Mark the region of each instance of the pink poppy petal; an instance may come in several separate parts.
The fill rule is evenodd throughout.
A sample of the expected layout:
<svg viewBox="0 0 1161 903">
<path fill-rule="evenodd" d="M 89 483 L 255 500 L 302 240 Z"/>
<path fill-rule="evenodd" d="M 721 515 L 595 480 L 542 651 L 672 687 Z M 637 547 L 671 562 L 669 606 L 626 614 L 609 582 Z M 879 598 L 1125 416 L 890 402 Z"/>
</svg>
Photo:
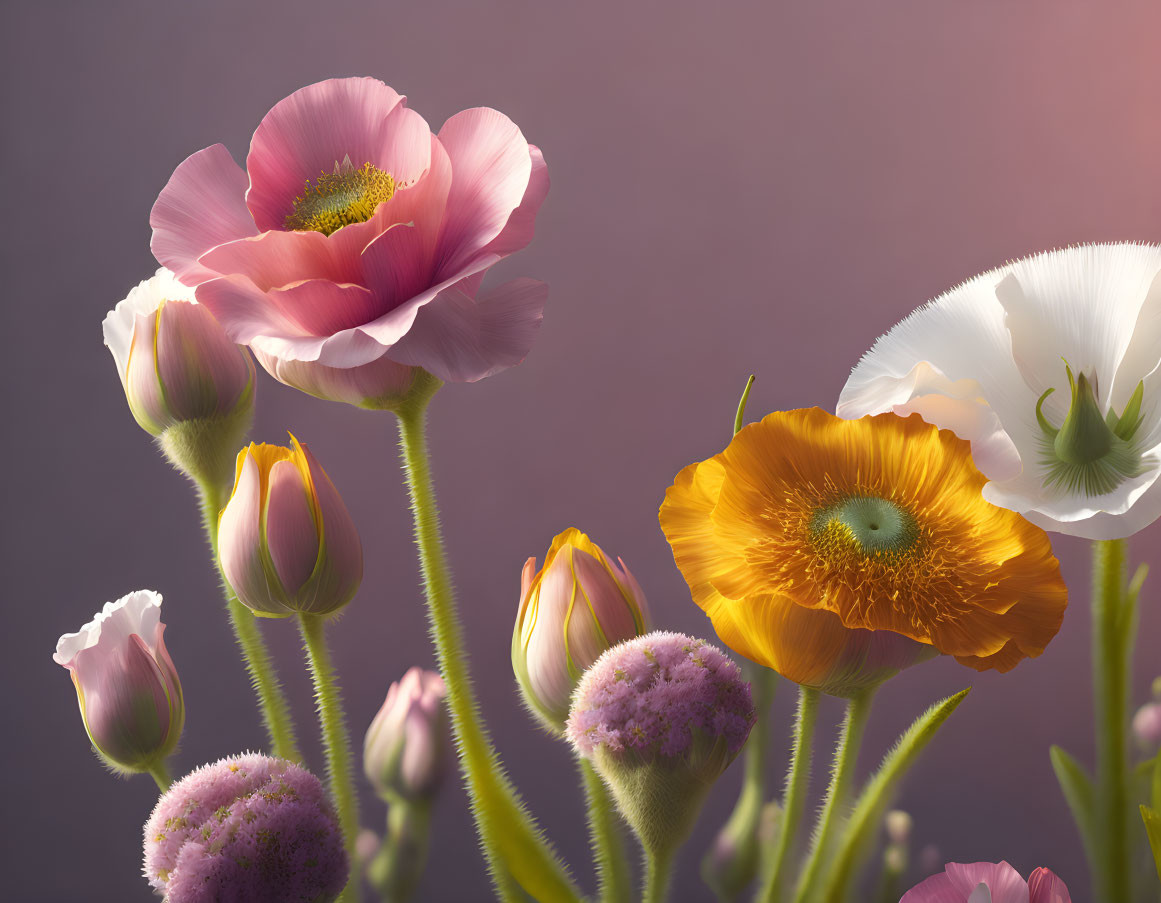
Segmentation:
<svg viewBox="0 0 1161 903">
<path fill-rule="evenodd" d="M 283 360 L 312 362 L 316 361 L 328 367 L 347 368 L 365 365 L 382 357 L 383 353 L 410 330 L 418 311 L 453 283 L 493 264 L 495 259 L 485 258 L 447 281 L 430 287 L 374 320 L 359 326 L 340 330 L 331 335 L 303 335 L 296 324 L 290 321 L 285 310 L 271 302 L 270 296 L 279 294 L 274 292 L 259 296 L 265 299 L 267 321 L 283 323 L 286 328 L 272 328 L 254 335 L 246 341 L 255 351 Z M 214 301 L 224 308 L 228 307 L 217 297 Z M 384 305 L 379 301 L 375 301 L 379 310 Z"/>
<path fill-rule="evenodd" d="M 197 262 L 201 255 L 216 245 L 257 234 L 258 230 L 246 206 L 247 176 L 221 143 L 192 154 L 177 167 L 156 200 L 150 214 L 150 224 L 153 230 L 150 248 L 157 260 L 174 272 L 183 283 L 192 286 L 219 275 Z"/>
<path fill-rule="evenodd" d="M 268 231 L 255 236 L 219 245 L 203 255 L 198 262 L 207 268 L 224 275 L 237 274 L 246 276 L 262 291 L 309 279 L 323 279 L 343 283 L 358 283 L 361 272 L 357 251 L 352 255 L 344 245 L 321 233 L 313 231 L 290 232 Z"/>
<path fill-rule="evenodd" d="M 426 173 L 413 185 L 397 190 L 390 200 L 380 205 L 372 219 L 366 223 L 347 226 L 333 234 L 332 241 L 344 243 L 346 253 L 361 254 L 376 238 L 395 225 L 408 224 L 417 232 L 423 258 L 429 271 L 433 269 L 434 253 L 453 177 L 450 161 L 445 151 L 434 135 L 429 135 L 430 165 Z"/>
<path fill-rule="evenodd" d="M 901 898 L 900 903 L 965 903 L 965 896 L 952 887 L 951 882 L 946 873 L 940 873 L 925 880 L 910 890 Z"/>
<path fill-rule="evenodd" d="M 368 245 L 362 256 L 363 282 L 377 295 L 384 313 L 393 310 L 422 292 L 432 285 L 430 260 L 424 253 L 423 238 L 419 231 L 409 224 L 399 224 L 390 228 Z"/>
<path fill-rule="evenodd" d="M 518 127 L 505 115 L 489 108 L 475 108 L 456 114 L 445 123 L 438 136 L 451 161 L 453 178 L 437 254 L 437 278 L 462 267 L 502 232 L 513 211 L 519 207 L 529 186 L 532 167 L 532 159 L 528 144 Z"/>
<path fill-rule="evenodd" d="M 401 104 L 390 113 L 384 125 L 384 139 L 373 155 L 363 162 L 370 162 L 393 177 L 397 191 L 406 190 L 419 182 L 431 165 L 431 149 L 434 136 L 426 120 L 414 111 Z M 352 162 L 357 165 L 352 154 Z"/>
<path fill-rule="evenodd" d="M 529 184 L 521 204 L 511 215 L 501 234 L 484 248 L 482 253 L 500 258 L 504 257 L 527 246 L 533 238 L 536 216 L 549 188 L 549 181 L 547 167 L 539 148 L 529 145 L 532 158 L 532 171 Z M 460 287 L 466 294 L 475 297 L 486 274 L 482 271 L 464 280 Z"/>
<path fill-rule="evenodd" d="M 290 460 L 281 460 L 272 467 L 268 476 L 267 505 L 264 515 L 266 542 L 276 572 L 288 596 L 293 597 L 310 576 L 315 567 L 319 550 L 319 537 L 309 491 L 296 464 Z"/>
<path fill-rule="evenodd" d="M 442 291 L 436 299 L 419 310 L 411 329 L 390 349 L 389 356 L 398 362 L 422 367 L 444 381 L 473 382 L 520 363 L 528 354 L 539 330 L 548 288 L 546 284 L 535 280 L 523 278 L 506 283 L 478 302 L 454 286 Z"/>
<path fill-rule="evenodd" d="M 536 146 L 528 145 L 531 156 L 531 173 L 528 185 L 521 203 L 510 215 L 501 233 L 486 246 L 486 251 L 501 257 L 506 256 L 527 246 L 534 236 L 535 222 L 539 209 L 546 197 L 550 186 L 548 170 L 541 151 Z"/>
<path fill-rule="evenodd" d="M 415 369 L 392 361 L 384 355 L 366 364 L 347 368 L 330 367 L 313 361 L 285 360 L 257 351 L 255 356 L 271 376 L 282 383 L 319 398 L 361 406 L 374 407 L 401 399 L 411 387 L 415 376 Z"/>
<path fill-rule="evenodd" d="M 375 320 L 382 312 L 382 303 L 371 291 L 361 285 L 336 283 L 325 279 L 312 279 L 266 292 L 269 302 L 279 313 L 300 328 L 294 332 L 304 332 L 316 336 L 327 336 Z"/>
<path fill-rule="evenodd" d="M 246 165 L 250 180 L 246 202 L 260 230 L 283 229 L 286 215 L 291 212 L 294 198 L 300 194 L 306 181 L 315 179 L 324 171 L 329 172 L 348 155 L 355 167 L 370 162 L 378 164 L 381 151 L 388 143 L 388 122 L 391 113 L 405 101 L 403 97 L 380 81 L 370 78 L 345 78 L 326 80 L 303 88 L 282 100 L 267 113 L 254 133 Z"/>
<path fill-rule="evenodd" d="M 1027 884 L 1016 870 L 1005 861 L 998 863 L 948 863 L 945 869 L 954 888 L 969 897 L 979 884 L 986 884 L 991 894 L 991 903 L 1029 903 L 1029 893 Z"/>
<path fill-rule="evenodd" d="M 197 301 L 208 308 L 234 343 L 250 345 L 257 336 L 290 336 L 301 335 L 303 330 L 274 306 L 266 295 L 246 277 L 235 275 L 218 278 L 201 284 L 197 288 Z"/>
<path fill-rule="evenodd" d="M 1068 890 L 1064 882 L 1050 870 L 1046 868 L 1038 868 L 1030 875 L 1028 883 L 1030 898 L 1030 903 L 1071 903 L 1071 898 Z"/>
<path fill-rule="evenodd" d="M 384 348 L 389 347 L 403 337 L 411 327 L 417 312 L 449 287 L 463 283 L 470 278 L 483 273 L 496 262 L 496 258 L 489 256 L 477 258 L 473 263 L 440 282 L 423 288 L 419 293 L 407 299 L 375 321 L 358 328 L 361 332 L 377 341 Z M 381 268 L 376 278 L 382 280 L 380 287 L 385 291 L 403 292 L 390 286 L 390 256 L 387 252 L 388 246 L 384 245 L 382 259 L 373 265 Z"/>
</svg>

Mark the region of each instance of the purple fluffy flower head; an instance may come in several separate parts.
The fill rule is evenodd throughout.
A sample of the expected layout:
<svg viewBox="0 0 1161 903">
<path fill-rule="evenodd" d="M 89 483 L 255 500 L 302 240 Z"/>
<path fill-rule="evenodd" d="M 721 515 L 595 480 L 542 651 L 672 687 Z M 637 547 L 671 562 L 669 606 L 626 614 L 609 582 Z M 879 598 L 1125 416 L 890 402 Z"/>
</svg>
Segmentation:
<svg viewBox="0 0 1161 903">
<path fill-rule="evenodd" d="M 653 855 L 670 853 L 687 837 L 710 787 L 740 751 L 756 719 L 749 684 L 743 681 L 739 667 L 716 647 L 683 634 L 659 631 L 623 642 L 605 651 L 585 673 L 575 691 L 565 734 L 580 756 L 588 758 L 609 787 L 622 814 L 637 833 L 645 849 Z"/>
<path fill-rule="evenodd" d="M 756 719 L 749 684 L 743 681 L 739 667 L 716 647 L 683 634 L 659 631 L 618 644 L 605 652 L 584 675 L 574 695 L 566 734 L 580 755 L 591 758 L 598 748 L 644 761 L 682 761 L 698 766 L 697 758 L 713 750 L 723 770 L 742 748 Z"/>
<path fill-rule="evenodd" d="M 151 886 L 173 903 L 331 903 L 347 883 L 349 866 L 337 820 L 317 777 L 290 761 L 247 752 L 201 767 L 174 784 L 161 798 L 144 828 L 144 872 Z"/>
</svg>

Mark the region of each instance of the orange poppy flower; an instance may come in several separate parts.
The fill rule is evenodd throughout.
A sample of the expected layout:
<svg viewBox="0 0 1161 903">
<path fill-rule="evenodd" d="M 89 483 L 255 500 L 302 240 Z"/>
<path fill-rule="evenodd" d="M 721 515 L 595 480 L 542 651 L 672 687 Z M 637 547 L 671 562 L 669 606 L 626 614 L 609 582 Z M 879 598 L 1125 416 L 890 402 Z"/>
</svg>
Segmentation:
<svg viewBox="0 0 1161 903">
<path fill-rule="evenodd" d="M 1011 670 L 1022 658 L 1038 656 L 1060 627 L 1068 595 L 1046 534 L 1016 513 L 987 503 L 980 494 L 986 479 L 972 463 L 969 443 L 914 416 L 903 418 L 891 413 L 847 421 L 816 408 L 774 413 L 740 431 L 724 452 L 682 470 L 661 506 L 660 522 L 696 603 L 705 610 L 721 640 L 735 651 L 801 684 L 843 696 L 880 682 L 899 670 L 939 652 L 978 670 Z"/>
</svg>

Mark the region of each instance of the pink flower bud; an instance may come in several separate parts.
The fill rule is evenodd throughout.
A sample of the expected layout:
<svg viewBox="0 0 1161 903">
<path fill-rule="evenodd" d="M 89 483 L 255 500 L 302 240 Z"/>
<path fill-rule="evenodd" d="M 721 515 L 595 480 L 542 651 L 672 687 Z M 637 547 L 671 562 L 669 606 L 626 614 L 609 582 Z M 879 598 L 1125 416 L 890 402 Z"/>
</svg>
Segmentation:
<svg viewBox="0 0 1161 903">
<path fill-rule="evenodd" d="M 1135 714 L 1132 720 L 1132 732 L 1141 749 L 1149 755 L 1156 753 L 1161 745 L 1161 703 L 1155 702 L 1150 702 L 1141 707 Z"/>
<path fill-rule="evenodd" d="M 644 593 L 620 558 L 617 565 L 585 534 L 571 527 L 554 538 L 540 571 L 536 572 L 536 558 L 527 559 L 522 576 L 522 594 L 512 640 L 512 665 L 526 704 L 552 733 L 563 733 L 573 691 L 585 670 L 609 647 L 647 632 L 649 619 Z"/>
<path fill-rule="evenodd" d="M 429 799 L 436 793 L 449 767 L 450 749 L 448 716 L 445 703 L 446 689 L 440 674 L 412 666 L 400 681 L 391 684 L 384 702 L 367 731 L 364 744 L 364 769 L 367 777 L 381 797 L 389 801 L 394 795 L 410 799 Z"/>
<path fill-rule="evenodd" d="M 252 408 L 255 373 L 254 364 L 244 349 L 230 341 L 209 310 L 195 301 L 193 290 L 180 283 L 169 270 L 161 267 L 153 277 L 140 283 L 107 316 L 103 324 L 104 341 L 112 353 L 133 415 L 142 428 L 157 437 L 178 423 L 200 420 L 224 419 L 240 413 L 247 415 Z"/>
<path fill-rule="evenodd" d="M 336 612 L 351 600 L 361 583 L 363 568 L 362 547 L 356 528 L 337 490 L 308 448 L 291 436 L 291 447 L 252 443 L 238 454 L 234 489 L 219 521 L 219 555 L 223 573 L 242 603 L 261 616 L 284 617 L 299 613 L 322 615 Z"/>
<path fill-rule="evenodd" d="M 70 670 L 77 692 L 82 718 L 94 748 L 107 764 L 117 771 L 138 772 L 149 770 L 173 752 L 180 737 L 184 721 L 184 702 L 179 678 L 163 641 L 164 624 L 160 622 L 161 594 L 142 589 L 109 604 L 78 632 L 60 636 L 53 660 Z"/>
</svg>

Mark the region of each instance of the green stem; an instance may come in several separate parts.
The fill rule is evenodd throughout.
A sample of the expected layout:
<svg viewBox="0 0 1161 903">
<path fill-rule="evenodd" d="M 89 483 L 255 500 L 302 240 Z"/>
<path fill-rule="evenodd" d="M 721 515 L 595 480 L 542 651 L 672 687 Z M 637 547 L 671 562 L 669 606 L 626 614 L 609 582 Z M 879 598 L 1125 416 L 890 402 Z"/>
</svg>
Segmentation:
<svg viewBox="0 0 1161 903">
<path fill-rule="evenodd" d="M 367 866 L 367 879 L 385 903 L 405 903 L 413 897 L 422 876 L 428 856 L 430 836 L 431 804 L 425 800 L 409 800 L 399 797 L 389 803 L 386 834 L 377 854 Z"/>
<path fill-rule="evenodd" d="M 663 903 L 667 899 L 672 870 L 673 848 L 665 851 L 655 851 L 645 850 L 645 869 L 646 875 L 642 898 L 642 903 Z"/>
<path fill-rule="evenodd" d="M 600 903 L 629 903 L 632 899 L 632 882 L 629 863 L 625 852 L 619 817 L 606 786 L 587 758 L 580 758 L 579 763 L 587 799 L 590 841 L 597 867 Z"/>
<path fill-rule="evenodd" d="M 425 416 L 427 404 L 441 382 L 422 372 L 409 398 L 398 407 L 401 455 L 411 498 L 416 542 L 425 586 L 430 629 L 436 649 L 438 664 L 446 685 L 453 730 L 480 840 L 498 894 L 502 900 L 519 900 L 514 881 L 537 900 L 549 903 L 580 900 L 580 893 L 531 818 L 501 768 L 479 712 L 471 680 L 465 643 L 457 612 L 448 564 L 445 556 L 426 443 Z"/>
<path fill-rule="evenodd" d="M 349 738 L 336 676 L 325 640 L 323 616 L 304 614 L 298 615 L 309 666 L 314 685 L 327 764 L 327 772 L 332 796 L 350 862 L 355 862 L 355 844 L 359 827 L 357 797 L 353 779 Z M 349 882 L 338 901 L 354 900 L 354 882 Z"/>
<path fill-rule="evenodd" d="M 854 877 L 861 857 L 869 845 L 871 833 L 880 822 L 887 805 L 899 782 L 934 736 L 938 729 L 969 693 L 970 687 L 933 705 L 916 720 L 901 737 L 862 791 L 842 832 L 835 844 L 834 853 L 829 861 L 820 899 L 828 902 L 845 900 L 845 893 Z"/>
<path fill-rule="evenodd" d="M 153 777 L 161 793 L 167 792 L 172 782 L 167 769 L 163 761 L 160 761 L 146 771 Z"/>
<path fill-rule="evenodd" d="M 1097 842 L 1101 860 L 1095 872 L 1099 886 L 1095 896 L 1106 903 L 1129 903 L 1132 847 L 1129 838 L 1129 788 L 1127 758 L 1127 740 L 1129 725 L 1129 673 L 1132 656 L 1132 631 L 1124 628 L 1127 543 L 1123 540 L 1095 541 L 1093 548 L 1093 568 L 1092 639 L 1096 757 Z"/>
<path fill-rule="evenodd" d="M 850 699 L 835 753 L 831 779 L 814 837 L 810 855 L 797 886 L 795 897 L 796 903 L 806 903 L 820 882 L 820 873 L 829 860 L 835 840 L 835 833 L 842 819 L 842 810 L 846 807 L 863 735 L 870 713 L 874 692 L 873 688 L 862 692 Z"/>
<path fill-rule="evenodd" d="M 776 903 L 780 900 L 784 866 L 797 832 L 797 826 L 805 807 L 805 799 L 809 786 L 812 744 L 817 713 L 819 694 L 817 690 L 800 686 L 800 695 L 793 742 L 793 749 L 784 798 L 782 819 L 776 845 L 766 883 L 758 898 L 766 903 Z"/>
<path fill-rule="evenodd" d="M 197 483 L 204 529 L 207 535 L 223 589 L 230 621 L 252 685 L 256 692 L 273 755 L 297 762 L 302 761 L 288 704 L 254 615 L 240 603 L 222 573 L 218 551 L 218 536 L 219 514 L 224 491 L 208 479 Z"/>
</svg>

